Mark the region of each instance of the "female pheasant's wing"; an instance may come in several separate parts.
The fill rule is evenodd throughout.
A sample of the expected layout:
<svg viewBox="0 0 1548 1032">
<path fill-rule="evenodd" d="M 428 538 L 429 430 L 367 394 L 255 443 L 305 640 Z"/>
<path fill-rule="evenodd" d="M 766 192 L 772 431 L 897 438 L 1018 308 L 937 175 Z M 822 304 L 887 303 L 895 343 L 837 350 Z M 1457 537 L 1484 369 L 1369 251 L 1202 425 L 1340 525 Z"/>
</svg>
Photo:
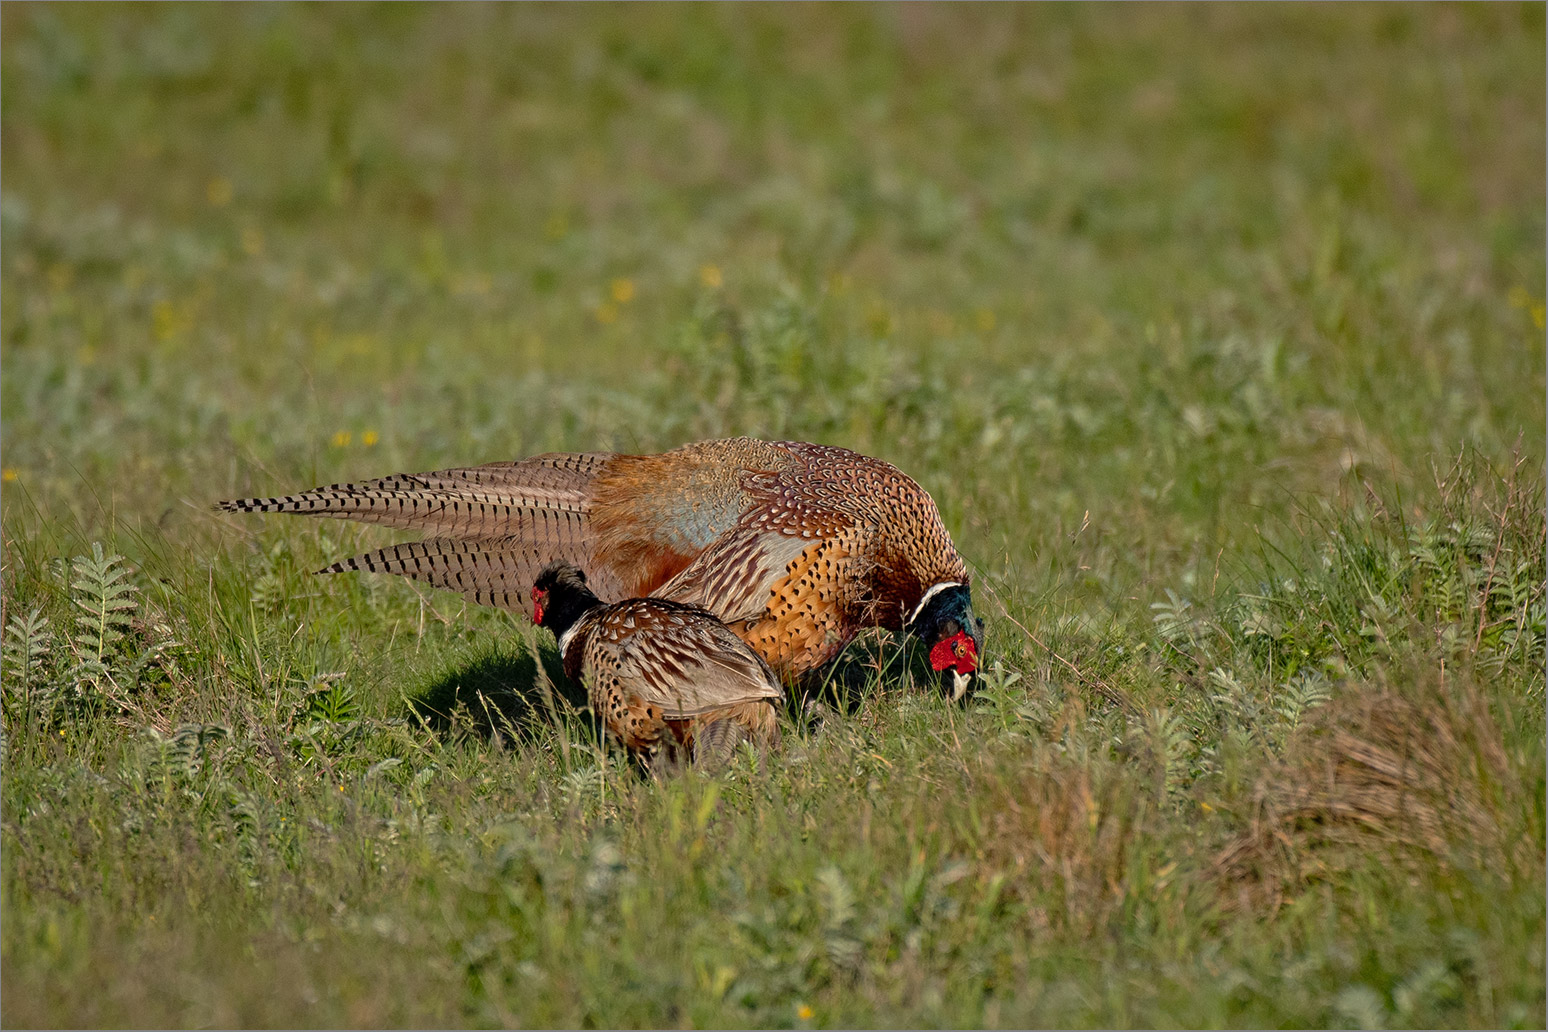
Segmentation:
<svg viewBox="0 0 1548 1032">
<path fill-rule="evenodd" d="M 783 698 L 784 693 L 769 667 L 736 636 L 706 613 L 656 600 L 636 599 L 613 606 L 594 641 L 615 652 L 619 677 L 659 707 L 667 718 L 682 719 L 747 702 Z"/>
</svg>

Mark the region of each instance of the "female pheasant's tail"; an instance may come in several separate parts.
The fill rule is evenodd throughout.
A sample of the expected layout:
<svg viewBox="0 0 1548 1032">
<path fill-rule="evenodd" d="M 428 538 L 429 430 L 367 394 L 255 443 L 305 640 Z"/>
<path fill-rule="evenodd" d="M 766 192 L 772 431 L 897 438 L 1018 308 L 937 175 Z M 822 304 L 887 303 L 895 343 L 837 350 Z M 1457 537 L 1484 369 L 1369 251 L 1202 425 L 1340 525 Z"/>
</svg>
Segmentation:
<svg viewBox="0 0 1548 1032">
<path fill-rule="evenodd" d="M 726 768 L 734 758 L 736 751 L 743 741 L 747 740 L 747 735 L 743 727 L 733 719 L 720 719 L 701 727 L 694 739 L 694 765 L 705 773 L 718 773 Z"/>
<path fill-rule="evenodd" d="M 694 736 L 693 755 L 695 766 L 707 773 L 718 773 L 733 761 L 740 746 L 745 742 L 755 745 L 760 751 L 777 750 L 782 742 L 775 707 L 765 698 L 724 709 L 701 719 Z"/>
<path fill-rule="evenodd" d="M 359 570 L 396 574 L 462 593 L 477 603 L 530 612 L 529 590 L 538 571 L 547 563 L 563 557 L 591 571 L 590 482 L 612 456 L 606 453 L 545 454 L 521 461 L 417 474 L 400 474 L 352 484 L 337 484 L 287 496 L 223 501 L 215 509 L 230 512 L 273 512 L 347 519 L 431 533 L 427 540 L 390 546 L 336 562 L 319 573 Z M 593 571 L 594 588 L 603 598 L 620 596 L 610 570 Z"/>
</svg>

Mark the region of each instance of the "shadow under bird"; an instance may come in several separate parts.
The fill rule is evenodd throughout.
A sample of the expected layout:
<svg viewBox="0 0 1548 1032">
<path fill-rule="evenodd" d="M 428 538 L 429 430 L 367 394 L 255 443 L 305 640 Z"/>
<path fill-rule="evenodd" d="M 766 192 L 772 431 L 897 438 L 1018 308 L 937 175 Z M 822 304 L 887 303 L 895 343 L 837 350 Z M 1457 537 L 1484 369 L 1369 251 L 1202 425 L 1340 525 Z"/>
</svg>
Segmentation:
<svg viewBox="0 0 1548 1032">
<path fill-rule="evenodd" d="M 393 545 L 334 563 L 323 572 L 359 570 L 397 574 L 462 593 L 476 602 L 533 614 L 528 589 L 542 568 L 564 559 L 589 572 L 590 587 L 603 601 L 650 596 L 702 607 L 722 621 L 788 682 L 798 682 L 833 659 L 860 630 L 872 626 L 910 633 L 922 640 L 947 694 L 960 698 L 980 664 L 982 622 L 973 615 L 969 573 L 927 492 L 893 465 L 846 449 L 808 443 L 736 438 L 698 442 L 659 454 L 555 453 L 519 460 L 321 487 L 294 495 L 224 501 L 216 508 L 234 512 L 279 512 L 356 520 L 427 533 L 425 540 Z"/>
<path fill-rule="evenodd" d="M 586 686 L 593 710 L 602 718 L 606 731 L 647 764 L 660 753 L 672 762 L 684 754 L 696 763 L 713 768 L 724 764 L 744 739 L 765 748 L 778 746 L 780 737 L 775 706 L 784 700 L 784 691 L 769 666 L 708 611 L 662 598 L 634 598 L 606 605 L 590 590 L 584 573 L 573 564 L 560 561 L 545 568 L 537 577 L 531 594 L 536 624 L 555 633 L 566 676 Z"/>
</svg>

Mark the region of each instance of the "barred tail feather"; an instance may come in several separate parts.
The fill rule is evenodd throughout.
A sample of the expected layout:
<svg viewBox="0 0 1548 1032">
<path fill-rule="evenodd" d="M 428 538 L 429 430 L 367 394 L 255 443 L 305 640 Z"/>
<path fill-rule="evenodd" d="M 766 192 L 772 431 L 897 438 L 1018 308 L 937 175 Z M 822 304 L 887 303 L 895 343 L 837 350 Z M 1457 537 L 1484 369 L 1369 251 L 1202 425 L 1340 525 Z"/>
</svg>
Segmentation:
<svg viewBox="0 0 1548 1032">
<path fill-rule="evenodd" d="M 738 747 L 747 737 L 743 728 L 734 719 L 720 719 L 701 727 L 695 736 L 693 754 L 695 765 L 705 773 L 717 773 L 725 768 L 734 757 Z"/>
<path fill-rule="evenodd" d="M 439 537 L 475 540 L 563 533 L 557 525 L 585 516 L 591 481 L 613 455 L 606 453 L 554 453 L 524 460 L 417 474 L 400 474 L 352 484 L 337 484 L 287 496 L 230 500 L 217 503 L 216 510 L 232 512 L 274 512 L 348 519 L 434 533 Z M 533 529 L 554 523 L 547 531 Z"/>
<path fill-rule="evenodd" d="M 542 544 L 515 538 L 492 540 L 462 540 L 435 538 L 387 547 L 335 562 L 318 573 L 358 571 L 395 574 L 463 594 L 473 602 L 531 614 L 530 590 L 538 574 L 547 563 L 564 557 L 591 571 L 588 575 L 591 587 L 602 599 L 620 598 L 618 582 L 609 569 L 590 567 L 591 548 L 582 536 L 572 540 Z"/>
<path fill-rule="evenodd" d="M 589 571 L 595 592 L 604 597 L 620 598 L 613 572 L 591 566 L 590 485 L 613 456 L 609 453 L 553 453 L 523 460 L 416 474 L 399 474 L 351 484 L 337 484 L 287 496 L 222 501 L 215 508 L 229 512 L 272 512 L 346 519 L 429 533 L 426 540 L 387 547 L 335 563 L 320 573 L 359 570 L 397 574 L 462 593 L 475 602 L 530 613 L 530 590 L 539 570 L 553 559 L 568 558 Z"/>
</svg>

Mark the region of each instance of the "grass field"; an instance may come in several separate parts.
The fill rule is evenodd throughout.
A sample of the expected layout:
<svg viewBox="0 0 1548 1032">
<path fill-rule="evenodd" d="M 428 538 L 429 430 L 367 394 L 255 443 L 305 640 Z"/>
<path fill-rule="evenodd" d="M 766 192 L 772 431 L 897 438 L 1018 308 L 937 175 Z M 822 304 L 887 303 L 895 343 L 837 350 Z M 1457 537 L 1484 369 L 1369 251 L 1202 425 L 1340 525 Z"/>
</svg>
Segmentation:
<svg viewBox="0 0 1548 1032">
<path fill-rule="evenodd" d="M 1545 1026 L 1545 6 L 520 6 L 6 5 L 0 11 L 0 309 L 5 627 L 0 892 L 5 1025 L 1076 1025 Z M 869 679 L 818 728 L 789 722 L 784 752 L 713 778 L 636 779 L 559 686 L 550 637 L 505 614 L 392 579 L 307 573 L 393 535 L 345 523 L 213 514 L 216 499 L 561 450 L 652 450 L 738 433 L 839 444 L 892 460 L 931 491 L 974 574 L 991 667 L 984 692 L 960 709 L 915 683 L 892 641 L 861 640 L 848 664 Z"/>
</svg>

